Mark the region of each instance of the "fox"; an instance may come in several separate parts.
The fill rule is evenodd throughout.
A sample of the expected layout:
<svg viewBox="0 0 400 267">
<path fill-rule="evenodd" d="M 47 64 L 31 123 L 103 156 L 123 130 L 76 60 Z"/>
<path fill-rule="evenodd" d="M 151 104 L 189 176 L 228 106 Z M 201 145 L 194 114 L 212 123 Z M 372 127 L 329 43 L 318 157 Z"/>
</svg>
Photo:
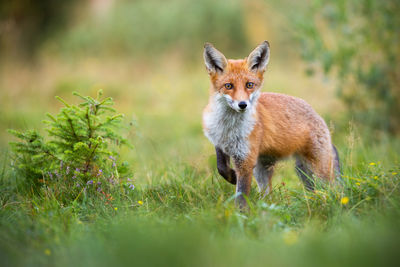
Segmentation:
<svg viewBox="0 0 400 267">
<path fill-rule="evenodd" d="M 272 191 L 272 178 L 275 166 L 278 161 L 294 155 L 296 172 L 304 184 L 306 189 L 313 191 L 316 179 L 333 182 L 340 173 L 340 167 L 338 151 L 332 142 L 330 132 L 323 118 L 303 99 L 279 93 L 267 92 L 260 92 L 264 82 L 264 76 L 270 57 L 270 46 L 268 41 L 263 41 L 244 59 L 228 59 L 210 43 L 205 43 L 203 56 L 211 84 L 208 104 L 203 111 L 202 121 L 204 134 L 215 147 L 218 173 L 229 183 L 236 185 L 235 204 L 241 209 L 245 209 L 249 206 L 246 200 L 250 192 L 253 174 L 262 198 Z M 234 169 L 230 166 L 232 157 Z"/>
</svg>

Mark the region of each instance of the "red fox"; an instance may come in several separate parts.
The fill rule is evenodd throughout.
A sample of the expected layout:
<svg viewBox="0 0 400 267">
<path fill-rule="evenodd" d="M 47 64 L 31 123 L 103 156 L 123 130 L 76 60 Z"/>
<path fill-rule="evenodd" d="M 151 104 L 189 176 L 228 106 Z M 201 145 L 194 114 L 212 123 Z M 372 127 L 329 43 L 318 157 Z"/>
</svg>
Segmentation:
<svg viewBox="0 0 400 267">
<path fill-rule="evenodd" d="M 204 47 L 204 60 L 211 82 L 209 102 L 203 113 L 203 129 L 206 136 L 216 148 L 217 165 L 218 173 L 229 182 L 236 185 L 236 204 L 243 209 L 248 205 L 244 196 L 250 193 L 252 174 L 254 174 L 260 192 L 264 196 L 271 191 L 271 178 L 273 174 L 275 162 L 294 154 L 296 161 L 296 171 L 308 190 L 314 190 L 314 176 L 331 181 L 340 173 L 339 160 L 337 149 L 332 144 L 329 130 L 323 119 L 304 100 L 283 94 L 260 92 L 264 80 L 263 76 L 269 61 L 270 47 L 268 42 L 264 41 L 249 54 L 248 58 L 237 60 L 227 60 L 224 55 L 207 42 Z M 235 170 L 230 167 L 230 157 L 233 158 Z"/>
</svg>

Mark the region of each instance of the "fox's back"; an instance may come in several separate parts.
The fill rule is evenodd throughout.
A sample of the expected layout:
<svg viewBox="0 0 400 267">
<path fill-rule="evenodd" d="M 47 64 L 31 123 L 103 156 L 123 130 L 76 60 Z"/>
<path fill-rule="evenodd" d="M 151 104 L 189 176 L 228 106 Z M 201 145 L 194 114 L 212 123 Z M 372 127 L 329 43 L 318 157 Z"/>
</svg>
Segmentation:
<svg viewBox="0 0 400 267">
<path fill-rule="evenodd" d="M 313 140 L 316 140 L 315 137 L 329 138 L 329 131 L 324 121 L 312 108 L 307 102 L 302 99 L 284 94 L 265 92 L 260 95 L 257 106 L 258 122 L 258 127 L 262 127 L 261 150 L 267 150 L 268 153 L 276 153 L 280 156 L 286 156 L 300 149 Z"/>
<path fill-rule="evenodd" d="M 322 119 L 313 109 L 306 101 L 300 98 L 284 94 L 278 93 L 266 92 L 262 92 L 258 100 L 259 107 L 258 112 L 263 112 L 267 111 L 275 122 L 281 121 L 283 123 L 291 123 L 305 125 L 319 123 Z"/>
</svg>

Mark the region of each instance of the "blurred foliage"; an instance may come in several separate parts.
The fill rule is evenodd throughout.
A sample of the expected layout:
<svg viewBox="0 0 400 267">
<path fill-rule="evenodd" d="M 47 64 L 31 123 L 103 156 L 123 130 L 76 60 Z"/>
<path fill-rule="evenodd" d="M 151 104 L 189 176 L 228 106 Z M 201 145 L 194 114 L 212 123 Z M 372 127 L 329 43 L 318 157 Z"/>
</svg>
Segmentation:
<svg viewBox="0 0 400 267">
<path fill-rule="evenodd" d="M 90 14 L 61 38 L 49 46 L 69 56 L 76 56 L 87 55 L 96 56 L 100 54 L 114 56 L 124 56 L 131 54 L 144 57 L 146 60 L 157 59 L 156 55 L 164 54 L 168 52 L 177 51 L 179 55 L 191 58 L 200 58 L 203 44 L 207 41 L 217 43 L 221 49 L 234 51 L 245 48 L 247 43 L 245 36 L 243 9 L 241 1 L 237 0 L 230 1 L 226 0 L 219 1 L 205 0 L 198 1 L 178 0 L 165 1 L 159 0 L 138 0 L 136 1 L 118 1 L 104 14 Z"/>
<path fill-rule="evenodd" d="M 0 47 L 3 52 L 17 48 L 16 52 L 31 55 L 44 45 L 69 56 L 96 55 L 100 53 L 113 56 L 131 54 L 139 55 L 160 54 L 170 51 L 178 51 L 186 56 L 193 56 L 193 49 L 199 50 L 205 41 L 218 43 L 222 50 L 234 50 L 243 49 L 246 45 L 243 9 L 243 3 L 239 0 L 230 1 L 226 0 L 219 1 L 205 0 L 194 1 L 186 0 L 173 0 L 169 1 L 155 0 L 120 1 L 108 0 L 77 1 L 71 0 L 64 1 L 48 0 L 38 1 L 22 0 L 0 1 Z"/>
<path fill-rule="evenodd" d="M 302 57 L 311 63 L 308 73 L 313 74 L 316 67 L 321 66 L 325 73 L 334 75 L 338 80 L 338 96 L 347 105 L 349 113 L 355 121 L 379 131 L 387 131 L 393 134 L 400 134 L 400 64 L 400 2 L 396 0 L 338 0 L 329 0 L 327 1 L 310 1 L 310 5 L 298 12 L 292 17 L 296 30 L 296 34 L 302 45 Z"/>
<path fill-rule="evenodd" d="M 20 48 L 20 52 L 25 52 L 29 54 L 33 53 L 38 46 L 46 39 L 64 26 L 71 11 L 72 4 L 74 0 L 59 1 L 55 0 L 43 0 L 39 1 L 25 0 L 15 0 L 11 1 L 0 1 L 0 51 L 8 50 L 10 47 L 17 46 Z"/>
<path fill-rule="evenodd" d="M 109 189 L 120 182 L 122 178 L 130 174 L 127 163 L 117 161 L 119 155 L 117 149 L 121 145 L 128 145 L 127 141 L 115 130 L 120 130 L 123 114 L 111 115 L 116 111 L 112 108 L 113 102 L 111 98 L 101 99 L 101 90 L 96 99 L 74 93 L 84 100 L 80 105 L 70 105 L 62 99 L 57 97 L 65 105 L 56 116 L 48 115 L 50 121 L 44 121 L 48 125 L 46 129 L 52 139 L 47 140 L 36 131 L 19 132 L 14 130 L 9 131 L 21 141 L 11 142 L 13 154 L 13 170 L 23 189 L 37 193 L 42 189 L 62 196 L 61 200 L 66 202 L 77 198 L 81 195 L 83 189 L 85 194 L 96 189 L 98 193 L 108 193 Z"/>
</svg>

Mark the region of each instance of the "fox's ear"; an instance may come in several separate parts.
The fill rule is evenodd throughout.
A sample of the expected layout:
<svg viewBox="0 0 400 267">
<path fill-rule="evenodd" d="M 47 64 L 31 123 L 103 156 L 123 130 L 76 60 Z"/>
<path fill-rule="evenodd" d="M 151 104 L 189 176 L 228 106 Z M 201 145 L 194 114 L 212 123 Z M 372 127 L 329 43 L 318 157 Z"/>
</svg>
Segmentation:
<svg viewBox="0 0 400 267">
<path fill-rule="evenodd" d="M 206 67 L 209 74 L 214 74 L 218 72 L 223 72 L 227 65 L 227 61 L 224 55 L 210 44 L 211 43 L 206 43 L 204 46 L 204 54 L 203 54 Z"/>
<path fill-rule="evenodd" d="M 270 51 L 270 49 L 268 41 L 265 41 L 262 43 L 251 52 L 247 60 L 249 69 L 252 71 L 256 71 L 257 72 L 261 71 L 265 71 L 266 68 L 269 61 Z"/>
</svg>

